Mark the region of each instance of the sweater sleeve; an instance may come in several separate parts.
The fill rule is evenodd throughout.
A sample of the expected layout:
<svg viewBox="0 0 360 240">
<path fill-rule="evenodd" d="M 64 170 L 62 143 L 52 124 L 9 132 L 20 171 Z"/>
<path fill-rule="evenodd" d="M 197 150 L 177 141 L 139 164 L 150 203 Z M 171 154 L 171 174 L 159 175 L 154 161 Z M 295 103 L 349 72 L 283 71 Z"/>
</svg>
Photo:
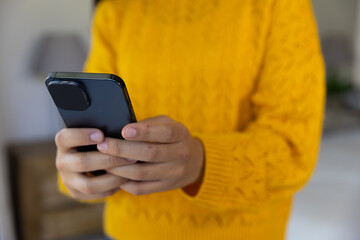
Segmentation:
<svg viewBox="0 0 360 240">
<path fill-rule="evenodd" d="M 115 14 L 113 5 L 113 0 L 102 0 L 98 5 L 95 11 L 92 24 L 91 35 L 91 44 L 87 59 L 84 68 L 84 72 L 103 73 L 116 73 L 115 63 L 116 55 L 113 49 L 115 34 L 114 28 Z M 63 193 L 69 196 L 69 193 L 66 187 L 63 183 L 59 174 L 58 175 L 58 180 L 59 190 Z M 88 201 L 83 202 L 98 202 L 104 200 Z"/>
<path fill-rule="evenodd" d="M 275 0 L 272 11 L 272 21 L 269 27 L 266 43 L 266 48 L 258 81 L 251 96 L 252 110 L 254 117 L 244 130 L 223 134 L 194 134 L 203 141 L 205 152 L 205 164 L 204 177 L 197 195 L 193 197 L 189 196 L 180 188 L 181 193 L 191 201 L 197 204 L 215 209 L 247 208 L 271 200 L 290 197 L 306 183 L 312 172 L 316 162 L 321 134 L 324 111 L 325 93 L 324 69 L 316 25 L 313 14 L 310 0 Z"/>
</svg>

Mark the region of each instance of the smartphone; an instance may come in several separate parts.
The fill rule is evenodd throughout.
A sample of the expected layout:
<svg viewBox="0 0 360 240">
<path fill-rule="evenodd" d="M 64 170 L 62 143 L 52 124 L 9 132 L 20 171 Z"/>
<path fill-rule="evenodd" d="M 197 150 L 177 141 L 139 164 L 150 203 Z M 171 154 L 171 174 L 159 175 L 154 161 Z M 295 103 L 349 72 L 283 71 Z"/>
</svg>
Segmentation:
<svg viewBox="0 0 360 240">
<path fill-rule="evenodd" d="M 45 82 L 47 88 L 67 128 L 96 128 L 101 130 L 106 137 L 123 139 L 121 132 L 123 127 L 130 123 L 136 122 L 136 117 L 124 81 L 119 77 L 113 74 L 83 73 L 61 72 L 53 72 L 48 75 Z M 78 147 L 78 151 L 97 151 L 96 145 Z M 93 175 L 103 174 L 103 171 L 92 172 Z"/>
</svg>

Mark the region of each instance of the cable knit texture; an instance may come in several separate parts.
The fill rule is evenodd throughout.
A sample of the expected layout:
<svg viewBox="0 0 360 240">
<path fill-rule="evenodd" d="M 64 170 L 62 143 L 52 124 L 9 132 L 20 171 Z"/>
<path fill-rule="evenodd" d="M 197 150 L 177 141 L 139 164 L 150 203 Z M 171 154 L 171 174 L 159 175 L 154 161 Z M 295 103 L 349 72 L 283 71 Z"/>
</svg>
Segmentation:
<svg viewBox="0 0 360 240">
<path fill-rule="evenodd" d="M 193 135 L 201 139 L 204 145 L 206 158 L 204 179 L 197 195 L 192 198 L 181 189 L 141 196 L 134 196 L 122 191 L 106 199 L 105 232 L 114 239 L 208 239 L 283 239 L 293 194 L 303 186 L 312 173 L 317 157 L 323 117 L 324 99 L 324 70 L 315 21 L 309 0 L 152 0 L 102 0 L 95 13 L 92 35 L 92 45 L 85 70 L 89 72 L 102 72 L 119 74 L 125 81 L 136 113 L 139 120 L 158 115 L 166 115 L 185 124 Z"/>
</svg>

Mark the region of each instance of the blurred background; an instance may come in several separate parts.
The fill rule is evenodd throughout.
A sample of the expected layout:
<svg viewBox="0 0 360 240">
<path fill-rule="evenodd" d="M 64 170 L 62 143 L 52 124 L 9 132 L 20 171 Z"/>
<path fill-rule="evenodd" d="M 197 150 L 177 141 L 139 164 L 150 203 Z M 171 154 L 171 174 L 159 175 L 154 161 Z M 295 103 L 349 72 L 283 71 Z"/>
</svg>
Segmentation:
<svg viewBox="0 0 360 240">
<path fill-rule="evenodd" d="M 0 0 L 0 191 L 0 240 L 29 239 L 103 239 L 101 231 L 101 205 L 82 205 L 59 194 L 56 185 L 56 172 L 54 166 L 55 148 L 53 142 L 54 135 L 63 125 L 44 85 L 44 79 L 49 71 L 81 71 L 89 43 L 89 30 L 95 1 Z M 318 24 L 327 70 L 327 87 L 328 91 L 325 122 L 320 155 L 317 167 L 309 184 L 296 195 L 287 233 L 287 240 L 353 240 L 360 239 L 360 159 L 360 2 L 356 0 L 312 0 Z"/>
</svg>

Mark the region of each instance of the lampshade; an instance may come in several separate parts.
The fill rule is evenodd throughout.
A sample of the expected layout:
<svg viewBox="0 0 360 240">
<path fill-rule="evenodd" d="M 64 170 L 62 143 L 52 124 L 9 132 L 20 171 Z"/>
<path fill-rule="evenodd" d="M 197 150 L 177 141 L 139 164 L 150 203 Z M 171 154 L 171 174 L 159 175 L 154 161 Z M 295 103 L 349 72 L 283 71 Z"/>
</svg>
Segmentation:
<svg viewBox="0 0 360 240">
<path fill-rule="evenodd" d="M 86 51 L 80 37 L 76 34 L 71 33 L 69 34 L 48 34 L 41 37 L 38 42 L 36 46 L 32 62 L 32 72 L 37 75 L 45 75 L 51 72 L 57 71 L 74 72 L 82 71 L 83 65 L 85 61 L 86 57 Z"/>
<path fill-rule="evenodd" d="M 353 56 L 351 48 L 349 43 L 346 37 L 342 35 L 336 34 L 331 34 L 333 35 L 324 36 L 322 39 L 322 48 L 324 57 L 326 64 L 326 66 L 332 69 L 336 69 L 342 66 L 351 64 L 353 60 Z"/>
</svg>

